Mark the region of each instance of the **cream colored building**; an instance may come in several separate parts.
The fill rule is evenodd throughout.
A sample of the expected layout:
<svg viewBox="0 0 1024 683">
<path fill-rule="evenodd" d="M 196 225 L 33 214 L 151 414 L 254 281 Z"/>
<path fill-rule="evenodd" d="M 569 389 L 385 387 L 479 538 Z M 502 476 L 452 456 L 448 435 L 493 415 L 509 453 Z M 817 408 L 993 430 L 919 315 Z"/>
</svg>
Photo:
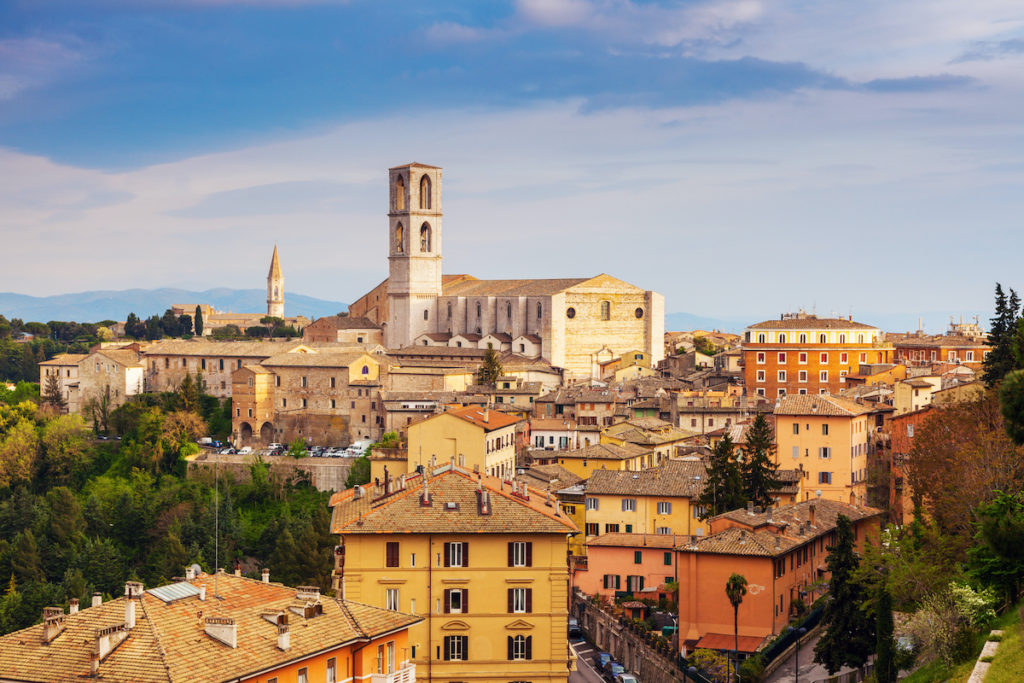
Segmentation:
<svg viewBox="0 0 1024 683">
<path fill-rule="evenodd" d="M 651 365 L 664 358 L 664 298 L 658 293 L 644 290 L 607 275 L 588 278 L 496 280 L 480 280 L 469 275 L 442 275 L 442 237 L 441 168 L 415 163 L 390 169 L 389 239 L 389 278 L 348 307 L 351 316 L 368 318 L 382 327 L 387 348 L 415 346 L 473 346 L 541 357 L 575 377 L 598 377 L 600 364 L 637 348 L 645 352 Z"/>
<path fill-rule="evenodd" d="M 89 355 L 87 354 L 60 354 L 49 360 L 39 363 L 41 393 L 45 394 L 47 386 L 51 376 L 55 376 L 68 413 L 75 414 L 81 412 L 81 403 L 79 379 L 79 363 Z"/>
</svg>

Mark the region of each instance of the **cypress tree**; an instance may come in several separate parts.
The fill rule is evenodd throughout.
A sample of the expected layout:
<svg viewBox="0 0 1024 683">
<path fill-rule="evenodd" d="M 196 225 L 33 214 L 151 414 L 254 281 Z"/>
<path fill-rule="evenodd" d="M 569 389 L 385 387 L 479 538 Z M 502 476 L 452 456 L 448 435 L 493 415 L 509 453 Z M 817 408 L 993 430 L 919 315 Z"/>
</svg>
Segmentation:
<svg viewBox="0 0 1024 683">
<path fill-rule="evenodd" d="M 986 344 L 991 348 L 983 362 L 984 371 L 982 379 L 990 387 L 1001 381 L 1003 377 L 1017 367 L 1017 359 L 1015 355 L 1016 338 L 1018 334 L 1020 300 L 1016 292 L 1011 288 L 1006 296 L 999 282 L 997 283 L 995 293 L 995 316 L 990 319 L 991 325 Z"/>
<path fill-rule="evenodd" d="M 839 515 L 837 519 L 837 540 L 835 545 L 828 548 L 827 567 L 831 575 L 829 583 L 829 596 L 822 618 L 825 630 L 815 647 L 815 662 L 823 664 L 831 675 L 845 666 L 861 669 L 867 661 L 875 646 L 875 629 L 873 621 L 864 609 L 866 598 L 866 587 L 855 576 L 859 561 L 854 549 L 854 537 L 851 522 L 845 515 Z"/>
<path fill-rule="evenodd" d="M 66 402 L 62 395 L 58 378 L 56 373 L 47 376 L 43 394 L 43 402 L 51 405 L 62 411 L 66 406 Z"/>
<path fill-rule="evenodd" d="M 762 412 L 755 418 L 747 432 L 744 454 L 741 470 L 746 497 L 756 505 L 767 508 L 773 504 L 774 500 L 771 494 L 778 491 L 782 484 L 777 475 L 778 465 L 773 456 L 776 448 L 773 429 L 765 416 Z"/>
<path fill-rule="evenodd" d="M 879 586 L 879 592 L 877 601 L 876 630 L 876 651 L 877 655 L 874 672 L 877 683 L 896 683 L 897 677 L 897 670 L 895 658 L 894 624 L 892 610 L 892 598 L 883 580 Z"/>
<path fill-rule="evenodd" d="M 482 385 L 493 386 L 503 373 L 503 368 L 497 353 L 494 349 L 492 344 L 488 344 L 488 348 L 485 355 L 483 363 L 478 373 L 478 382 Z"/>
<path fill-rule="evenodd" d="M 202 337 L 203 333 L 204 323 L 201 306 L 197 305 L 193 319 L 195 336 Z"/>
</svg>

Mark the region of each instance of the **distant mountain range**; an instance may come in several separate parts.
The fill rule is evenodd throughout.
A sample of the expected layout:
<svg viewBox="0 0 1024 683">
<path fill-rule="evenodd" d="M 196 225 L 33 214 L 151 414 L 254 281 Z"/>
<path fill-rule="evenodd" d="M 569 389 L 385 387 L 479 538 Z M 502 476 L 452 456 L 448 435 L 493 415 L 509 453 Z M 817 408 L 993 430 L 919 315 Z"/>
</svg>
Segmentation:
<svg viewBox="0 0 1024 683">
<path fill-rule="evenodd" d="M 0 293 L 0 313 L 8 318 L 20 318 L 25 321 L 47 322 L 51 320 L 90 322 L 105 320 L 124 321 L 132 311 L 141 318 L 162 314 L 173 304 L 209 304 L 219 311 L 242 313 L 262 312 L 266 310 L 266 291 L 259 289 L 238 289 L 220 288 L 197 292 L 172 288 L 152 289 L 135 289 L 116 291 L 94 291 L 39 297 L 13 293 Z M 348 309 L 346 303 L 325 300 L 289 292 L 286 296 L 285 309 L 287 316 L 303 316 L 312 319 L 335 314 Z"/>
<path fill-rule="evenodd" d="M 14 293 L 0 293 L 0 313 L 8 318 L 45 322 L 52 320 L 94 322 L 108 319 L 123 321 L 131 311 L 142 318 L 161 314 L 173 304 L 206 303 L 221 311 L 241 313 L 266 311 L 266 292 L 261 289 L 244 289 L 217 288 L 199 292 L 173 288 L 152 289 L 135 289 L 116 291 L 92 291 L 40 297 Z M 896 332 L 913 331 L 918 328 L 918 317 L 922 319 L 924 329 L 931 333 L 945 332 L 952 312 L 931 311 L 920 313 L 864 313 L 853 316 L 857 321 L 878 326 L 885 331 Z M 733 315 L 718 317 L 679 312 L 666 314 L 665 329 L 671 331 L 702 329 L 740 334 L 745 327 L 772 317 L 761 315 Z M 286 294 L 286 313 L 290 316 L 302 315 L 312 319 L 335 314 L 347 310 L 347 304 L 293 293 Z M 981 317 L 982 326 L 987 327 L 989 312 L 977 312 Z M 958 319 L 962 312 L 955 312 Z"/>
</svg>

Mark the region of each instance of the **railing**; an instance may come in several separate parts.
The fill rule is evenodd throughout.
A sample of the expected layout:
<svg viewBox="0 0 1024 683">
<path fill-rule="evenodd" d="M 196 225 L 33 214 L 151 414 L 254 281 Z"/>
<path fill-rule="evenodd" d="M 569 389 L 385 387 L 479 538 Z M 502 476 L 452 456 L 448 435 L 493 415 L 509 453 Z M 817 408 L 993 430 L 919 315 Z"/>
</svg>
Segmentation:
<svg viewBox="0 0 1024 683">
<path fill-rule="evenodd" d="M 416 668 L 415 664 L 405 660 L 395 672 L 388 674 L 372 674 L 370 678 L 370 683 L 415 683 L 416 679 Z"/>
</svg>

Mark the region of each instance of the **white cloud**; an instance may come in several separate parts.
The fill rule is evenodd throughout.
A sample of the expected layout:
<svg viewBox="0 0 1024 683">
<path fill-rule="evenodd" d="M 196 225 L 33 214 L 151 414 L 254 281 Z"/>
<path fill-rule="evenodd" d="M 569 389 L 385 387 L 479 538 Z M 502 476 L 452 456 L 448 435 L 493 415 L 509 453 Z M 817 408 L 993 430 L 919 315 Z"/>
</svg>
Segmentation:
<svg viewBox="0 0 1024 683">
<path fill-rule="evenodd" d="M 518 11 L 523 18 L 530 22 L 541 26 L 552 27 L 579 25 L 592 17 L 595 8 L 586 0 L 518 0 L 516 4 Z"/>
<path fill-rule="evenodd" d="M 79 46 L 71 45 L 79 41 L 66 41 L 38 38 L 9 38 L 0 40 L 0 101 L 9 100 L 26 90 L 48 84 L 64 71 L 83 59 L 83 54 Z"/>
</svg>

